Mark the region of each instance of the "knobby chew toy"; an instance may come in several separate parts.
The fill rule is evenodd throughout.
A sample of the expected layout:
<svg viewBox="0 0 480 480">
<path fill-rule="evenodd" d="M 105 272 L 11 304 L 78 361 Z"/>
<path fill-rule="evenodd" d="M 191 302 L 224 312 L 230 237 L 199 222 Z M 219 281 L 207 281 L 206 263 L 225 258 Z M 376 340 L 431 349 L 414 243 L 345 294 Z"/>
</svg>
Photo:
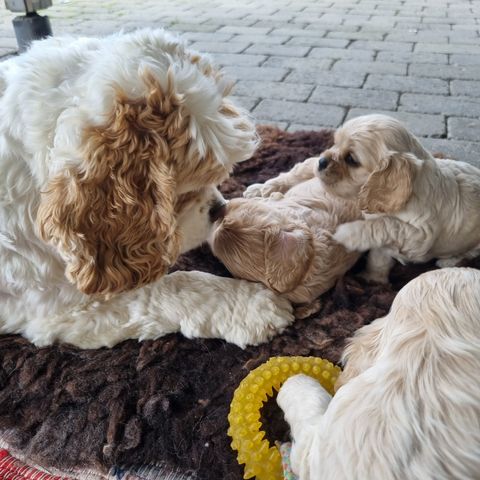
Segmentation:
<svg viewBox="0 0 480 480">
<path fill-rule="evenodd" d="M 278 391 L 283 383 L 291 376 L 302 373 L 317 379 L 325 389 L 333 395 L 333 388 L 341 369 L 330 362 L 316 357 L 274 357 L 250 372 L 242 381 L 234 393 L 228 417 L 229 423 L 228 435 L 232 438 L 231 448 L 238 452 L 237 457 L 239 464 L 245 464 L 244 473 L 244 479 L 249 479 L 255 477 L 259 480 L 283 480 L 281 457 L 277 447 L 271 447 L 265 436 L 265 432 L 261 430 L 260 409 L 269 396 L 273 395 L 274 390 Z"/>
</svg>

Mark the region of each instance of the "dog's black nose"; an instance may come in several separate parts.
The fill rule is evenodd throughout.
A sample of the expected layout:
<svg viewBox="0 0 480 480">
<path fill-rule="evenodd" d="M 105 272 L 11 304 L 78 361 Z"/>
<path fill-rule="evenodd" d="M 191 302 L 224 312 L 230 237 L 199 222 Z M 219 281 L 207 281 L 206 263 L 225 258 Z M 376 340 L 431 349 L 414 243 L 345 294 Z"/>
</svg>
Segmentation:
<svg viewBox="0 0 480 480">
<path fill-rule="evenodd" d="M 321 171 L 326 169 L 329 163 L 329 160 L 325 157 L 320 157 L 318 163 L 318 170 Z"/>
<path fill-rule="evenodd" d="M 217 201 L 212 206 L 209 211 L 209 216 L 210 220 L 212 223 L 218 220 L 223 218 L 226 214 L 226 208 L 227 204 L 223 201 Z"/>
</svg>

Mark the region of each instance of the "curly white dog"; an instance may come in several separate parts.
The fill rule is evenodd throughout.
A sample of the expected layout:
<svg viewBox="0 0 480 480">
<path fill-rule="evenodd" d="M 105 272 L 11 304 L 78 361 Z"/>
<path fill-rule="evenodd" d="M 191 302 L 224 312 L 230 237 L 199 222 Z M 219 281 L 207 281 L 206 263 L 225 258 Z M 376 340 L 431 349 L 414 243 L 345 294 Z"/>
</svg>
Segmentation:
<svg viewBox="0 0 480 480">
<path fill-rule="evenodd" d="M 439 266 L 455 266 L 464 258 L 473 258 L 480 253 L 480 169 L 464 162 L 442 159 L 435 159 L 401 123 L 395 119 L 384 115 L 368 115 L 355 118 L 347 122 L 335 132 L 335 145 L 323 153 L 318 163 L 319 177 L 330 192 L 347 199 L 356 199 L 366 218 L 339 226 L 333 237 L 351 251 L 370 251 L 367 267 L 367 278 L 386 283 L 395 258 L 401 262 L 423 262 L 436 258 Z"/>
<path fill-rule="evenodd" d="M 291 428 L 293 438 L 292 467 L 302 480 L 459 480 L 479 478 L 480 466 L 480 386 L 478 374 L 480 366 L 480 271 L 472 269 L 446 268 L 421 275 L 404 287 L 398 294 L 388 315 L 359 330 L 345 352 L 346 368 L 339 380 L 341 385 L 333 399 L 313 378 L 302 375 L 291 377 L 280 390 L 277 400 Z"/>
<path fill-rule="evenodd" d="M 27 53 L 0 63 L 0 265 L 0 333 L 20 333 L 40 346 L 60 341 L 86 348 L 109 346 L 128 338 L 153 338 L 178 330 L 190 337 L 220 337 L 242 346 L 265 341 L 293 321 L 290 304 L 257 283 L 221 278 L 198 272 L 181 272 L 165 275 L 180 254 L 205 242 L 225 202 L 215 187 L 229 175 L 235 163 L 251 157 L 258 139 L 248 116 L 228 99 L 229 86 L 207 57 L 185 49 L 181 41 L 161 30 L 145 30 L 98 39 L 50 39 L 36 43 Z"/>
</svg>

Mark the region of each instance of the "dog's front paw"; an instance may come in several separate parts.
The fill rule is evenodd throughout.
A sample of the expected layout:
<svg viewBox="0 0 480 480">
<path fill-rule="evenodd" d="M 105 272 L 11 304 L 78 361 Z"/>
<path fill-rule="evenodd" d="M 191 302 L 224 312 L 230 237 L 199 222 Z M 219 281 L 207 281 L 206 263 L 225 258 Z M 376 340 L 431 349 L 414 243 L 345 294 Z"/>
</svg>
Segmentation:
<svg viewBox="0 0 480 480">
<path fill-rule="evenodd" d="M 244 192 L 243 195 L 246 198 L 250 198 L 261 197 L 265 198 L 269 197 L 272 193 L 276 191 L 276 189 L 272 183 L 267 182 L 263 184 L 258 183 L 250 185 Z"/>
<path fill-rule="evenodd" d="M 338 243 L 344 246 L 347 250 L 352 251 L 363 251 L 368 250 L 368 246 L 366 249 L 362 244 L 362 231 L 363 221 L 356 221 L 347 223 L 339 225 L 333 235 L 333 239 Z"/>
<path fill-rule="evenodd" d="M 283 332 L 284 329 L 293 323 L 294 319 L 292 304 L 286 299 L 269 290 L 260 283 L 251 283 L 250 284 L 249 293 L 247 298 L 241 302 L 247 309 L 238 312 L 237 320 L 233 324 L 230 331 L 226 334 L 226 340 L 236 344 L 243 348 L 248 345 L 257 345 L 268 341 L 275 336 Z"/>
</svg>

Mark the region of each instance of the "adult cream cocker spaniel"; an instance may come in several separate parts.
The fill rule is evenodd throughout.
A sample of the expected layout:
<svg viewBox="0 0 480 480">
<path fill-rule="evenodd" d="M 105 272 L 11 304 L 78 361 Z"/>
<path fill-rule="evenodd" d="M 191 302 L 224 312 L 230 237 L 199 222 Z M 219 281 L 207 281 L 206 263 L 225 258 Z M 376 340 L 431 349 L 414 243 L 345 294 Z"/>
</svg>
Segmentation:
<svg viewBox="0 0 480 480">
<path fill-rule="evenodd" d="M 52 38 L 35 43 L 25 54 L 0 62 L 0 333 L 20 333 L 39 346 L 64 341 L 86 349 L 108 346 L 129 338 L 155 338 L 178 330 L 188 337 L 219 337 L 242 346 L 264 342 L 292 322 L 291 304 L 257 283 L 217 277 L 203 272 L 181 272 L 165 275 L 180 254 L 206 241 L 214 221 L 221 215 L 224 201 L 215 187 L 231 173 L 234 164 L 250 157 L 258 143 L 255 129 L 245 113 L 228 99 L 229 85 L 207 56 L 186 50 L 182 42 L 162 30 L 143 30 L 104 38 Z"/>
<path fill-rule="evenodd" d="M 336 385 L 337 391 L 333 399 L 315 379 L 304 375 L 293 376 L 281 387 L 277 399 L 291 428 L 293 443 L 291 457 L 292 468 L 301 480 L 451 480 L 478 479 L 480 471 L 480 385 L 478 377 L 480 362 L 480 271 L 461 268 L 447 268 L 423 274 L 406 285 L 397 295 L 387 315 L 358 330 L 344 354 L 346 366 Z"/>
<path fill-rule="evenodd" d="M 384 115 L 367 115 L 351 119 L 335 132 L 335 144 L 323 153 L 318 163 L 318 175 L 328 191 L 343 198 L 357 200 L 359 206 L 365 215 L 365 219 L 347 223 L 337 229 L 334 238 L 349 250 L 360 251 L 370 250 L 366 274 L 367 278 L 381 282 L 387 282 L 389 273 L 395 258 L 401 262 L 424 262 L 435 258 L 439 267 L 456 266 L 463 258 L 473 258 L 480 253 L 480 169 L 461 161 L 434 158 L 398 120 Z"/>
</svg>

